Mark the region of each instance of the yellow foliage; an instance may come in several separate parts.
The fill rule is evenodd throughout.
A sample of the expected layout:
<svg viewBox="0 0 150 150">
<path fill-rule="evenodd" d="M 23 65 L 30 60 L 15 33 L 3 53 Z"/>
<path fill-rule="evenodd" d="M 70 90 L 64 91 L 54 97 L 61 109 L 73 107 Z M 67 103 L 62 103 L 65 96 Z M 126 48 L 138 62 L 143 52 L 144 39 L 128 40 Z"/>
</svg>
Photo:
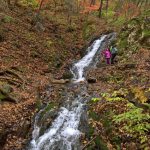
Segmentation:
<svg viewBox="0 0 150 150">
<path fill-rule="evenodd" d="M 135 95 L 135 97 L 140 103 L 144 103 L 147 102 L 148 99 L 147 98 L 144 93 L 144 92 L 141 88 L 137 87 L 132 87 L 134 88 L 131 88 L 132 93 L 136 94 Z"/>
</svg>

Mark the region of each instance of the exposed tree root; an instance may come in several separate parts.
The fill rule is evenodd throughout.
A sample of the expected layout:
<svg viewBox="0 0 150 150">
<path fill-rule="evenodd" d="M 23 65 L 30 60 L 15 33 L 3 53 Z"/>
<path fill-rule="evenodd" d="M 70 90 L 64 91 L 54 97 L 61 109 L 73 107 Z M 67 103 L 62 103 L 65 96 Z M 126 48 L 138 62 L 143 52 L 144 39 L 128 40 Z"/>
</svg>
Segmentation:
<svg viewBox="0 0 150 150">
<path fill-rule="evenodd" d="M 13 75 L 23 82 L 24 82 L 23 78 L 18 74 L 12 70 L 8 69 L 9 70 L 0 71 L 0 75 L 10 74 Z"/>
<path fill-rule="evenodd" d="M 0 71 L 0 79 L 5 80 L 7 80 L 7 82 L 13 85 L 14 85 L 18 86 L 23 85 L 23 89 L 24 88 L 25 82 L 25 80 L 18 74 L 12 70 L 9 69 L 7 70 Z M 9 75 L 13 75 L 16 79 L 12 79 L 11 77 L 7 77 Z M 3 75 L 6 75 L 6 78 L 5 76 Z M 19 80 L 16 80 L 17 78 Z M 5 77 L 2 77 L 3 76 Z"/>
<path fill-rule="evenodd" d="M 13 79 L 8 77 L 0 77 L 0 80 L 5 80 L 9 83 L 13 85 L 19 86 L 22 85 L 22 84 L 23 83 L 18 80 Z"/>
</svg>

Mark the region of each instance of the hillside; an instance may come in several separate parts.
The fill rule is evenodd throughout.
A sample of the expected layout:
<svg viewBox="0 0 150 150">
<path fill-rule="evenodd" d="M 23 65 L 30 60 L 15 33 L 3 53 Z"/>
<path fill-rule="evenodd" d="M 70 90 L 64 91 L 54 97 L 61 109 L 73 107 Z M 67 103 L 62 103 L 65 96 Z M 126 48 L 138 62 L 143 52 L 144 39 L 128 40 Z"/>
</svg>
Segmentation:
<svg viewBox="0 0 150 150">
<path fill-rule="evenodd" d="M 113 32 L 117 32 L 117 42 L 118 53 L 115 64 L 110 66 L 106 65 L 104 61 L 100 60 L 96 68 L 90 69 L 86 77 L 88 82 L 87 89 L 92 98 L 88 104 L 89 122 L 89 127 L 88 134 L 83 135 L 82 140 L 83 148 L 91 150 L 110 149 L 141 149 L 148 150 L 150 143 L 149 138 L 149 121 L 150 83 L 149 79 L 150 75 L 150 49 L 149 28 L 150 24 L 149 17 L 149 11 L 142 12 L 135 17 L 126 20 L 120 12 L 118 19 L 112 17 L 113 13 L 111 9 L 114 8 L 115 3 L 111 2 L 109 6 L 108 13 L 102 12 L 102 18 L 97 18 L 99 3 L 89 7 L 88 3 L 81 3 L 82 8 L 85 4 L 85 9 L 78 12 L 68 9 L 68 5 L 73 9 L 70 4 L 64 6 L 58 3 L 53 6 L 52 3 L 44 2 L 43 9 L 40 8 L 37 2 L 22 3 L 26 1 L 21 1 L 16 5 L 7 7 L 3 2 L 0 8 L 0 149 L 5 150 L 20 150 L 24 149 L 31 139 L 35 117 L 42 107 L 47 111 L 54 109 L 48 118 L 40 118 L 43 123 L 43 130 L 47 129 L 57 115 L 58 110 L 64 103 L 64 99 L 67 92 L 74 95 L 80 91 L 71 87 L 67 87 L 73 76 L 70 71 L 71 65 L 81 59 L 86 54 L 86 49 L 92 42 L 103 34 Z M 128 118 L 119 116 L 119 115 L 130 112 Z M 128 130 L 124 129 L 127 125 Z M 123 18 L 120 22 L 119 18 Z M 128 122 L 129 119 L 134 120 Z"/>
</svg>

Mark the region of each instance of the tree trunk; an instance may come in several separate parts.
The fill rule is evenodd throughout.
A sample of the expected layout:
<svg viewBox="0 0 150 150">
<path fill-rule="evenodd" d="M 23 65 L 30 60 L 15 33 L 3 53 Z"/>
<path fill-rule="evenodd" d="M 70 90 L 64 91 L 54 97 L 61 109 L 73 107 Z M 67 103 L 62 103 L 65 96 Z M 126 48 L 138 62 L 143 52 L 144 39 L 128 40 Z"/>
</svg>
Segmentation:
<svg viewBox="0 0 150 150">
<path fill-rule="evenodd" d="M 95 0 L 91 0 L 90 6 L 95 5 Z"/>
<path fill-rule="evenodd" d="M 102 12 L 103 0 L 100 0 L 100 4 L 99 11 L 99 18 L 103 17 L 102 16 Z"/>
<path fill-rule="evenodd" d="M 108 12 L 109 0 L 106 0 L 106 16 Z"/>
</svg>

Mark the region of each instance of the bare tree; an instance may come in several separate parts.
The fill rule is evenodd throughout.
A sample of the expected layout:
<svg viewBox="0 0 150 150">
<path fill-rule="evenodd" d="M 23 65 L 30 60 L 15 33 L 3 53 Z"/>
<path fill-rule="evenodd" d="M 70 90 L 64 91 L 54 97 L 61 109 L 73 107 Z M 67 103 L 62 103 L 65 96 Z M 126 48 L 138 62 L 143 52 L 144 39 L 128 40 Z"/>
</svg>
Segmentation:
<svg viewBox="0 0 150 150">
<path fill-rule="evenodd" d="M 90 6 L 95 5 L 96 0 L 91 0 L 90 5 Z"/>
<path fill-rule="evenodd" d="M 99 18 L 103 17 L 102 16 L 102 10 L 103 4 L 103 0 L 100 0 L 99 13 Z"/>
<path fill-rule="evenodd" d="M 106 15 L 108 12 L 109 0 L 106 0 Z"/>
</svg>

